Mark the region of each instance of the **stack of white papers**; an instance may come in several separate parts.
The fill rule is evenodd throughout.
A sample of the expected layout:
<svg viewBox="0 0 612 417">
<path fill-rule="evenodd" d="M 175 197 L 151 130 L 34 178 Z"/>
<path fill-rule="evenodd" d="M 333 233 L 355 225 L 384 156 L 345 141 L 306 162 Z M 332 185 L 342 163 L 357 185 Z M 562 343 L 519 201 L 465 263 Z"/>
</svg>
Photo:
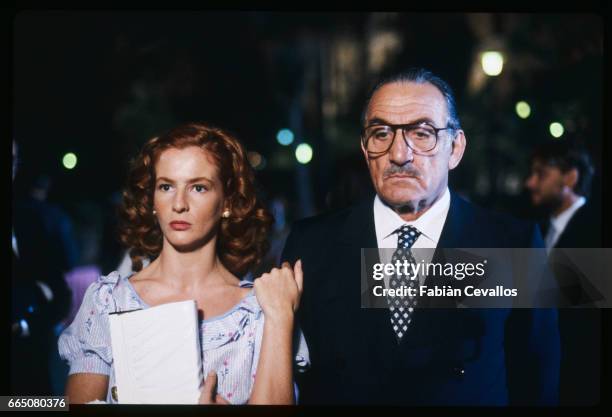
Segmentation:
<svg viewBox="0 0 612 417">
<path fill-rule="evenodd" d="M 117 390 L 117 401 L 122 404 L 197 404 L 200 394 L 199 388 L 202 378 L 202 364 L 196 302 L 192 300 L 165 304 L 141 310 L 109 314 L 112 350 Z"/>
</svg>

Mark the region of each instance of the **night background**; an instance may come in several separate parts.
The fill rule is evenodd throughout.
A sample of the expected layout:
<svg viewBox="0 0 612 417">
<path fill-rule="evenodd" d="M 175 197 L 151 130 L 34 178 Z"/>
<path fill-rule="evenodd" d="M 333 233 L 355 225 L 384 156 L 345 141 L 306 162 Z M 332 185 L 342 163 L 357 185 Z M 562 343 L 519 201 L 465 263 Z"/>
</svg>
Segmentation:
<svg viewBox="0 0 612 417">
<path fill-rule="evenodd" d="M 72 236 L 67 263 L 69 272 L 89 267 L 105 274 L 118 268 L 123 253 L 116 240 L 114 215 L 129 162 L 146 140 L 185 121 L 206 121 L 234 132 L 247 148 L 262 193 L 278 220 L 272 251 L 278 251 L 293 220 L 350 204 L 371 191 L 370 179 L 359 145 L 361 111 L 368 92 L 382 74 L 413 66 L 424 66 L 448 81 L 455 91 L 459 115 L 467 140 L 467 150 L 459 167 L 450 174 L 450 187 L 478 205 L 524 217 L 534 216 L 523 184 L 529 168 L 529 153 L 536 144 L 551 140 L 570 140 L 583 144 L 591 152 L 596 170 L 591 201 L 601 205 L 601 187 L 603 52 L 603 20 L 595 14 L 383 13 L 172 12 L 21 12 L 14 22 L 14 137 L 18 146 L 19 162 L 14 192 L 17 199 L 29 194 L 34 183 L 48 190 L 47 202 L 60 212 Z M 481 58 L 487 50 L 503 55 L 503 69 L 497 77 L 485 74 Z M 312 158 L 306 165 L 296 161 L 296 147 L 303 142 L 311 146 Z M 72 152 L 78 159 L 74 169 L 64 168 L 63 157 Z M 520 118 L 515 107 L 522 100 L 531 109 L 527 118 Z M 563 126 L 562 136 L 553 139 L 549 126 L 555 121 Z M 309 154 L 300 147 L 300 158 Z"/>
</svg>

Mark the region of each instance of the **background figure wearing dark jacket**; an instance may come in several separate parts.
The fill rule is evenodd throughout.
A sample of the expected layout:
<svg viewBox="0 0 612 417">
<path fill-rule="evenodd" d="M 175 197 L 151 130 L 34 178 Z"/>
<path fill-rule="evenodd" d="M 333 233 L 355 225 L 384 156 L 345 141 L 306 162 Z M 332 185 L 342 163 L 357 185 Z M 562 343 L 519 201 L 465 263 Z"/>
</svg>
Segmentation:
<svg viewBox="0 0 612 417">
<path fill-rule="evenodd" d="M 544 143 L 535 148 L 531 157 L 531 171 L 526 183 L 534 206 L 547 214 L 541 222 L 551 260 L 551 267 L 560 281 L 561 289 L 574 306 L 582 304 L 581 308 L 572 308 L 568 306 L 559 310 L 559 321 L 562 357 L 560 383 L 560 405 L 595 405 L 600 403 L 602 310 L 586 306 L 589 301 L 579 278 L 581 274 L 568 274 L 566 267 L 561 272 L 555 268 L 555 258 L 562 255 L 555 248 L 599 248 L 603 245 L 601 224 L 602 215 L 600 205 L 590 201 L 590 191 L 594 170 L 591 159 L 586 150 L 574 144 L 569 139 L 562 142 L 557 141 Z"/>
<path fill-rule="evenodd" d="M 66 314 L 70 306 L 71 293 L 63 277 L 63 270 L 53 257 L 55 252 L 52 250 L 57 243 L 46 234 L 44 223 L 36 211 L 20 206 L 13 205 L 13 211 L 11 296 L 11 352 L 10 393 L 16 395 L 48 395 L 52 394 L 49 372 L 49 361 L 52 349 L 56 349 L 54 327 Z M 16 146 L 13 142 L 13 162 L 15 168 L 16 154 Z"/>
</svg>

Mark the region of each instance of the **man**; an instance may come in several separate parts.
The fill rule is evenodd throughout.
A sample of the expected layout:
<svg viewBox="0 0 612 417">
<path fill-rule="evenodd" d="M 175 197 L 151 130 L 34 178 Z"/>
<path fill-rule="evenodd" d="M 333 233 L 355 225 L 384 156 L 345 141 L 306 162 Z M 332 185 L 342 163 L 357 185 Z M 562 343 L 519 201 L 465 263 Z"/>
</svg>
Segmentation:
<svg viewBox="0 0 612 417">
<path fill-rule="evenodd" d="M 591 207 L 586 204 L 589 193 L 594 171 L 589 155 L 586 151 L 565 141 L 545 142 L 535 149 L 531 158 L 531 172 L 525 184 L 530 192 L 533 205 L 543 210 L 549 217 L 542 225 L 545 235 L 546 250 L 556 247 L 576 248 L 601 247 L 601 214 L 596 211 L 597 207 Z"/>
<path fill-rule="evenodd" d="M 583 149 L 566 141 L 545 142 L 535 148 L 531 157 L 531 171 L 525 184 L 530 192 L 533 205 L 546 213 L 547 217 L 542 223 L 546 236 L 546 247 L 552 258 L 563 254 L 554 252 L 554 248 L 602 248 L 601 213 L 599 207 L 588 203 L 594 170 L 589 154 Z M 570 309 L 565 307 L 559 311 L 559 324 L 561 339 L 562 362 L 560 377 L 560 405 L 596 405 L 600 400 L 601 344 L 601 311 L 593 308 Z M 561 281 L 563 291 L 574 304 L 583 304 L 587 301 L 579 280 L 579 274 L 568 274 L 566 270 L 562 272 L 556 271 L 554 261 L 551 267 Z"/>
<path fill-rule="evenodd" d="M 451 89 L 443 80 L 423 69 L 415 69 L 384 80 L 375 88 L 365 107 L 362 147 L 376 195 L 366 201 L 336 213 L 322 215 L 295 223 L 284 250 L 283 259 L 291 262 L 302 258 L 305 281 L 301 307 L 298 316 L 311 353 L 312 368 L 300 383 L 301 403 L 332 404 L 447 405 L 555 404 L 557 400 L 559 351 L 556 310 L 502 309 L 395 309 L 360 309 L 360 282 L 361 248 L 389 247 L 436 248 L 474 248 L 541 247 L 543 243 L 537 227 L 479 209 L 448 190 L 448 171 L 458 166 L 466 147 L 466 137 L 460 126 Z"/>
</svg>

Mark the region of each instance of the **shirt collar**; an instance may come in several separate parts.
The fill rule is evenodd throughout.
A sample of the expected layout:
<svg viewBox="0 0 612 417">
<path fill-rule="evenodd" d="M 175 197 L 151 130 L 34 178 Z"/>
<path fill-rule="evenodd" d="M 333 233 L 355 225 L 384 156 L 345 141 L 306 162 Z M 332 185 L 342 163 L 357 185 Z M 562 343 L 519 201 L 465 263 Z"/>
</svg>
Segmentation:
<svg viewBox="0 0 612 417">
<path fill-rule="evenodd" d="M 580 196 L 573 204 L 564 211 L 558 215 L 550 218 L 551 224 L 555 230 L 560 232 L 564 230 L 570 220 L 576 211 L 586 203 L 586 197 Z"/>
<path fill-rule="evenodd" d="M 405 224 L 414 226 L 426 237 L 437 244 L 450 206 L 450 193 L 447 187 L 441 197 L 422 215 L 417 220 L 406 222 L 390 207 L 383 202 L 377 194 L 374 200 L 374 211 L 376 234 L 379 242 L 391 235 L 400 227 Z"/>
</svg>

